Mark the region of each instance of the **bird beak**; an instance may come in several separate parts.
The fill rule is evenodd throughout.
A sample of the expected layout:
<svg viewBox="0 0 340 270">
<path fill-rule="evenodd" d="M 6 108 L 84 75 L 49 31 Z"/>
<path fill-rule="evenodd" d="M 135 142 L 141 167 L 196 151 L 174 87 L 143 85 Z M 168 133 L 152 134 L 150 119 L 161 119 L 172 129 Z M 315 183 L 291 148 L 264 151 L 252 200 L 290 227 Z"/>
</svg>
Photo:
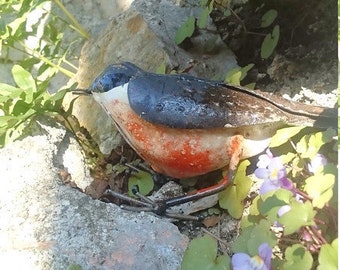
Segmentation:
<svg viewBox="0 0 340 270">
<path fill-rule="evenodd" d="M 72 94 L 77 95 L 85 95 L 87 96 L 92 95 L 92 92 L 88 89 L 76 89 L 72 91 Z"/>
</svg>

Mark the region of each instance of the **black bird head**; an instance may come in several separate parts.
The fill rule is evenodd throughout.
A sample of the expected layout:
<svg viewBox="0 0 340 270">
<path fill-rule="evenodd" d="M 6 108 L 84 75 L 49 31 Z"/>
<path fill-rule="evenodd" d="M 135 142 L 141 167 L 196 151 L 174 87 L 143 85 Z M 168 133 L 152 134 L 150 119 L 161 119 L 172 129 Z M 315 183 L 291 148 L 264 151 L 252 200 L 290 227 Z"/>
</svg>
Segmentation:
<svg viewBox="0 0 340 270">
<path fill-rule="evenodd" d="M 128 82 L 140 72 L 144 72 L 141 69 L 129 62 L 125 62 L 121 64 L 116 64 L 108 66 L 92 83 L 88 90 L 90 92 L 97 92 L 101 93 L 106 92 L 116 87 L 123 85 Z"/>
<path fill-rule="evenodd" d="M 94 92 L 99 93 L 103 93 L 108 91 L 116 87 L 123 85 L 128 82 L 139 73 L 143 73 L 144 71 L 133 64 L 129 62 L 124 62 L 120 64 L 114 64 L 110 65 L 98 76 L 96 78 L 92 83 L 88 89 L 77 89 L 71 92 L 77 95 L 90 95 Z"/>
</svg>

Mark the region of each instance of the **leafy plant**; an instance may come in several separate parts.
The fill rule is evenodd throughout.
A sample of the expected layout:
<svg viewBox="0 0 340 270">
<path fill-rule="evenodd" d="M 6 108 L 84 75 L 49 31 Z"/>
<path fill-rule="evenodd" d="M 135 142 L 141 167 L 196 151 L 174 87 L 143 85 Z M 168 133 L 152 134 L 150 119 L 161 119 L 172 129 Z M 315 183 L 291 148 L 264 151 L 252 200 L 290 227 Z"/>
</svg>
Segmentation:
<svg viewBox="0 0 340 270">
<path fill-rule="evenodd" d="M 271 56 L 273 52 L 277 45 L 279 39 L 280 33 L 280 29 L 279 25 L 275 25 L 272 32 L 266 35 L 263 42 L 261 46 L 261 57 L 265 59 Z"/>
<path fill-rule="evenodd" d="M 206 235 L 200 238 L 197 238 L 191 241 L 185 254 L 182 263 L 182 270 L 189 270 L 194 269 L 201 270 L 212 269 L 216 270 L 223 269 L 227 270 L 231 268 L 229 267 L 230 261 L 229 257 L 225 255 L 217 256 L 217 243 L 215 239 L 208 235 Z"/>
<path fill-rule="evenodd" d="M 234 85 L 241 85 L 241 81 L 245 78 L 249 70 L 254 67 L 254 64 L 249 64 L 245 66 L 241 68 L 241 67 L 234 68 L 229 70 L 227 73 L 224 81 L 229 84 Z M 255 86 L 255 84 L 249 84 L 245 86 L 249 88 L 254 88 Z"/>
<path fill-rule="evenodd" d="M 231 216 L 235 218 L 241 218 L 244 210 L 244 206 L 243 201 L 247 196 L 250 189 L 252 183 L 250 178 L 246 176 L 246 169 L 250 162 L 246 160 L 241 162 L 237 170 L 233 181 L 233 185 L 228 186 L 225 190 L 219 193 L 219 203 L 222 208 L 228 210 Z"/>
<path fill-rule="evenodd" d="M 277 10 L 273 9 L 268 10 L 262 17 L 260 27 L 264 31 L 270 30 L 270 32 L 264 35 L 261 31 L 259 33 L 248 31 L 245 25 L 234 10 L 231 7 L 229 1 L 225 6 L 224 16 L 227 17 L 232 16 L 236 18 L 245 33 L 249 35 L 263 35 L 265 36 L 261 45 L 260 54 L 263 59 L 269 58 L 273 53 L 278 43 L 280 35 L 280 28 L 278 24 L 273 25 L 278 15 Z M 202 11 L 199 17 L 189 16 L 187 20 L 183 23 L 176 33 L 175 41 L 178 45 L 182 43 L 193 35 L 196 29 L 202 29 L 206 27 L 208 18 L 213 10 L 215 3 L 213 0 L 203 0 L 201 3 Z M 230 84 L 236 85 L 240 85 L 242 80 L 244 79 L 248 71 L 255 65 L 251 63 L 243 67 L 240 67 L 229 70 L 226 75 L 225 81 Z M 208 42 L 217 42 L 214 40 L 210 40 L 206 43 L 208 47 L 214 47 Z M 254 88 L 255 84 L 253 83 L 246 86 L 250 88 Z M 272 31 L 270 28 L 273 24 Z"/>
<path fill-rule="evenodd" d="M 176 44 L 181 44 L 186 38 L 191 37 L 194 32 L 195 28 L 195 18 L 194 16 L 190 16 L 179 29 L 176 34 L 175 40 Z"/>
<path fill-rule="evenodd" d="M 213 9 L 213 7 L 214 1 L 204 0 L 200 2 L 203 9 L 198 19 L 193 16 L 189 16 L 187 20 L 183 23 L 176 33 L 175 41 L 177 45 L 181 44 L 185 39 L 190 38 L 193 34 L 196 28 L 196 27 L 203 28 L 207 25 L 207 21 L 209 16 Z"/>
<path fill-rule="evenodd" d="M 62 107 L 62 102 L 67 90 L 62 90 L 52 95 L 47 91 L 49 83 L 57 73 L 62 73 L 69 77 L 73 77 L 77 68 L 68 61 L 71 46 L 64 44 L 63 34 L 66 29 L 72 27 L 85 37 L 89 37 L 87 33 L 62 4 L 59 0 L 52 1 L 42 0 L 27 1 L 23 0 L 19 1 L 12 0 L 0 3 L 1 14 L 0 35 L 0 45 L 3 61 L 13 64 L 12 73 L 15 86 L 1 82 L 0 97 L 0 147 L 3 147 L 6 143 L 19 137 L 32 118 L 37 115 L 44 114 L 54 115 L 72 129 L 71 118 L 72 103 L 66 112 Z M 71 25 L 65 20 L 53 13 L 52 6 L 55 2 L 72 23 Z"/>
<path fill-rule="evenodd" d="M 35 116 L 43 114 L 48 114 L 53 116 L 57 115 L 62 117 L 68 124 L 71 129 L 71 125 L 68 118 L 71 117 L 72 108 L 72 104 L 66 112 L 62 108 L 62 101 L 68 89 L 62 90 L 53 95 L 49 94 L 46 90 L 47 85 L 43 83 L 37 83 L 29 72 L 19 65 L 14 65 L 12 69 L 13 78 L 16 83 L 17 87 L 8 84 L 0 83 L 0 110 L 1 114 L 0 119 L 0 147 L 2 147 L 9 142 L 18 138 L 31 119 Z"/>
<path fill-rule="evenodd" d="M 301 269 L 313 269 L 318 265 L 318 269 L 336 269 L 337 263 L 337 187 L 336 182 L 337 168 L 335 151 L 337 144 L 334 139 L 336 134 L 334 130 L 330 128 L 324 131 L 313 131 L 299 127 L 290 127 L 279 130 L 272 139 L 270 151 L 260 157 L 254 175 L 263 181 L 259 190 L 259 194 L 254 198 L 250 206 L 248 215 L 242 216 L 239 211 L 242 211 L 240 200 L 244 200 L 245 194 L 249 189 L 249 182 L 244 171 L 249 164 L 246 160 L 240 164 L 233 187 L 229 187 L 219 194 L 221 207 L 226 208 L 231 215 L 241 219 L 241 233 L 232 245 L 233 256 L 228 267 L 240 267 L 244 269 L 292 269 L 297 267 Z M 268 252 L 274 248 L 281 251 L 268 261 Z M 196 259 L 192 254 L 186 257 L 186 265 Z M 211 239 L 201 238 L 200 245 L 204 245 L 210 243 Z M 200 261 L 201 266 L 211 261 L 210 257 L 204 262 Z M 191 244 L 187 252 L 192 248 Z"/>
<path fill-rule="evenodd" d="M 146 195 L 150 193 L 153 190 L 154 184 L 152 177 L 153 176 L 149 173 L 144 171 L 140 171 L 136 173 L 131 175 L 129 178 L 128 185 L 129 194 L 130 196 L 134 196 L 132 190 L 134 186 L 138 186 L 139 190 L 139 191 L 142 195 Z"/>
</svg>

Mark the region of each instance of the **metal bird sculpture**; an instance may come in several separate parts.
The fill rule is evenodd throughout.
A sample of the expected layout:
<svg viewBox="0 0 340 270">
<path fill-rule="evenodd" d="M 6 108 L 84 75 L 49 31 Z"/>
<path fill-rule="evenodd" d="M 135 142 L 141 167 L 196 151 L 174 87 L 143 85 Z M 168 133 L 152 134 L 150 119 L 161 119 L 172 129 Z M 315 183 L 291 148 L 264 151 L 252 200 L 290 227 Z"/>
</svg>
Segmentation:
<svg viewBox="0 0 340 270">
<path fill-rule="evenodd" d="M 278 96 L 264 92 L 251 90 L 238 86 L 232 86 L 222 82 L 207 80 L 188 75 L 160 75 L 147 72 L 128 62 L 108 66 L 101 75 L 96 78 L 86 93 L 91 94 L 111 118 L 122 135 L 132 148 L 158 173 L 180 179 L 202 175 L 215 170 L 227 167 L 232 173 L 241 159 L 245 159 L 258 154 L 268 147 L 271 138 L 279 128 L 289 125 L 295 125 L 314 126 L 324 128 L 335 125 L 336 113 L 334 109 L 308 105 L 290 101 Z M 221 183 L 193 194 L 172 199 L 162 202 L 162 209 L 211 194 L 219 192 L 228 185 L 228 179 L 224 179 Z M 159 212 L 157 207 L 152 207 L 152 211 Z"/>
</svg>

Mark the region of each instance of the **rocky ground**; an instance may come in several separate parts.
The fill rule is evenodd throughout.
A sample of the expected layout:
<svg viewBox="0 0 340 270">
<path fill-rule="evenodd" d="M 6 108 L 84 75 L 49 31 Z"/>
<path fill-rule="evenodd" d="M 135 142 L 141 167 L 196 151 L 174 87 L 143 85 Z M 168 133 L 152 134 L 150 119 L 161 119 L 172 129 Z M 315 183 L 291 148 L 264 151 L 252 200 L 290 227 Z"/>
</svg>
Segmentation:
<svg viewBox="0 0 340 270">
<path fill-rule="evenodd" d="M 28 136 L 0 150 L 0 173 L 6 181 L 0 197 L 0 213 L 2 217 L 0 224 L 0 260 L 13 269 L 65 269 L 74 263 L 85 269 L 179 269 L 182 257 L 190 238 L 203 234 L 208 226 L 211 233 L 225 240 L 220 246 L 220 252 L 230 253 L 228 244 L 238 234 L 238 222 L 225 213 L 221 214 L 218 219 L 204 226 L 197 222 L 176 223 L 177 227 L 165 219 L 144 213 L 125 212 L 115 205 L 94 200 L 87 194 L 93 180 L 82 152 L 73 135 L 50 119 L 39 119 L 31 128 Z M 323 3 L 312 1 L 306 5 L 292 1 L 293 9 L 273 5 L 280 13 L 278 21 L 282 30 L 281 38 L 282 42 L 274 56 L 265 61 L 259 58 L 260 39 L 230 31 L 230 26 L 236 24 L 233 20 L 221 18 L 219 13 L 212 13 L 211 26 L 217 25 L 216 31 L 202 31 L 191 40 L 195 46 L 190 49 L 179 48 L 174 42 L 175 32 L 190 14 L 200 14 L 200 7 L 192 7 L 191 1 L 180 1 L 162 0 L 144 1 L 138 0 L 129 8 L 130 1 L 76 1 L 63 1 L 67 8 L 91 34 L 92 39 L 74 49 L 74 55 L 79 56 L 79 70 L 75 79 L 81 88 L 86 88 L 107 65 L 114 62 L 131 61 L 150 71 L 154 71 L 163 61 L 171 69 L 186 70 L 189 66 L 192 74 L 207 78 L 223 73 L 238 64 L 242 66 L 251 63 L 256 64 L 244 82 L 256 81 L 261 89 L 281 94 L 293 99 L 309 103 L 332 106 L 336 100 L 337 76 L 336 23 L 336 9 L 331 2 Z M 123 141 L 109 119 L 89 97 L 82 97 L 76 102 L 74 113 L 82 125 L 86 127 L 103 153 L 108 154 Z M 251 1 L 236 8 L 249 31 L 256 31 L 250 27 L 261 15 L 252 10 L 257 1 Z M 216 54 L 208 54 L 201 48 L 210 37 L 216 38 Z M 50 87 L 54 88 L 67 83 L 66 78 L 61 77 Z M 226 30 L 232 33 L 229 38 L 225 38 Z M 72 40 L 72 34 L 66 34 L 67 38 Z M 96 191 L 103 190 L 104 184 Z"/>
</svg>

